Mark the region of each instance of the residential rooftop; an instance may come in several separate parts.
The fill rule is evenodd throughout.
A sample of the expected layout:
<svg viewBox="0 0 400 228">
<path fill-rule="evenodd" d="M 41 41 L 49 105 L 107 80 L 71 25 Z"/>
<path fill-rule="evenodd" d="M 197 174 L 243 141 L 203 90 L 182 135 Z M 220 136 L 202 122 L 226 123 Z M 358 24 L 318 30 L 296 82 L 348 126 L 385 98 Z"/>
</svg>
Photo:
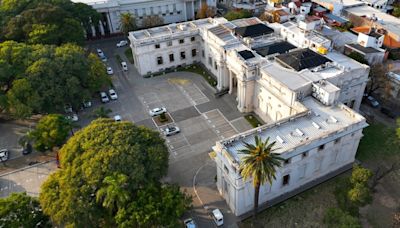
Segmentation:
<svg viewBox="0 0 400 228">
<path fill-rule="evenodd" d="M 235 30 L 235 34 L 240 36 L 244 38 L 246 37 L 250 37 L 252 38 L 264 35 L 266 35 L 274 33 L 274 30 L 266 25 L 261 23 L 257 23 L 259 24 L 255 24 L 241 27 L 236 27 Z"/>
<path fill-rule="evenodd" d="M 258 54 L 264 57 L 267 56 L 278 53 L 281 54 L 285 53 L 293 49 L 297 48 L 297 47 L 291 44 L 286 41 L 277 41 L 279 42 L 275 42 L 271 43 L 261 46 L 253 48 Z"/>
<path fill-rule="evenodd" d="M 327 58 L 307 48 L 303 49 L 301 49 L 293 51 L 283 54 L 277 56 L 276 58 L 278 62 L 287 67 L 293 69 L 297 71 L 300 71 L 304 69 L 310 69 L 324 64 L 332 61 Z"/>
<path fill-rule="evenodd" d="M 354 124 L 357 128 L 362 129 L 367 125 L 363 117 L 346 106 L 342 104 L 334 106 L 325 106 L 320 103 L 311 97 L 307 97 L 302 103 L 307 107 L 308 111 L 298 114 L 297 116 L 288 118 L 272 124 L 262 126 L 224 140 L 219 142 L 225 149 L 233 159 L 235 163 L 239 164 L 243 155 L 239 151 L 245 148 L 244 143 L 254 144 L 254 136 L 258 135 L 263 141 L 269 138 L 271 142 L 276 140 L 276 144 L 274 153 L 283 154 L 295 150 L 303 151 L 306 146 L 315 142 L 321 143 L 321 139 L 329 137 L 330 135 L 339 133 L 346 130 L 350 126 Z"/>
</svg>

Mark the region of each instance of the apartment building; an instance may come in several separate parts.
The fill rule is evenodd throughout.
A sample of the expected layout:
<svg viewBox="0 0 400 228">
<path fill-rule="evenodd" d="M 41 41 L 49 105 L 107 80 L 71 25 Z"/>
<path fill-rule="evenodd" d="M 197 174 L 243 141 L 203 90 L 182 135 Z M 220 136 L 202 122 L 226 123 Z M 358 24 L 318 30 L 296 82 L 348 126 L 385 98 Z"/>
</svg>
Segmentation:
<svg viewBox="0 0 400 228">
<path fill-rule="evenodd" d="M 273 202 L 285 199 L 305 189 L 315 185 L 350 167 L 354 160 L 359 141 L 362 136 L 362 129 L 367 126 L 365 119 L 356 112 L 359 108 L 368 77 L 369 67 L 331 50 L 332 42 L 315 31 L 317 24 L 311 21 L 290 22 L 282 24 L 265 24 L 256 18 L 242 19 L 229 22 L 223 18 L 210 18 L 138 31 L 130 32 L 129 37 L 136 67 L 141 75 L 149 75 L 170 68 L 197 63 L 204 65 L 218 80 L 217 91 L 228 90 L 229 94 L 236 97 L 238 111 L 244 112 L 254 112 L 268 124 L 217 142 L 213 149 L 216 153 L 217 175 L 217 186 L 220 193 L 226 200 L 232 211 L 238 216 L 247 213 L 253 206 L 253 189 L 251 180 L 244 182 L 238 170 L 241 160 L 240 150 L 244 142 L 253 143 L 255 135 L 277 141 L 278 153 L 286 160 L 284 166 L 278 170 L 277 179 L 273 184 L 261 186 L 260 203 Z"/>
<path fill-rule="evenodd" d="M 136 22 L 140 28 L 143 19 L 147 16 L 151 16 L 156 15 L 161 17 L 165 24 L 173 23 L 191 20 L 194 20 L 197 12 L 201 8 L 201 4 L 206 3 L 210 7 L 216 8 L 216 0 L 154 0 L 150 1 L 146 0 L 71 0 L 74 2 L 78 2 L 88 4 L 101 14 L 101 19 L 98 25 L 93 23 L 92 28 L 92 35 L 100 34 L 102 35 L 116 33 L 120 33 L 120 14 L 128 12 L 135 16 Z"/>
</svg>

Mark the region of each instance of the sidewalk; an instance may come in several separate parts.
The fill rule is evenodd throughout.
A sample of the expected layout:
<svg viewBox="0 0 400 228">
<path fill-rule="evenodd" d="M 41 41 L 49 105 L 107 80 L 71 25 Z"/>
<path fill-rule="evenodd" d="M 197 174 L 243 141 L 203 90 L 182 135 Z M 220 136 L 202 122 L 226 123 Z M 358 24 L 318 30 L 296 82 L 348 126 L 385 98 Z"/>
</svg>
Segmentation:
<svg viewBox="0 0 400 228">
<path fill-rule="evenodd" d="M 20 169 L 28 167 L 31 165 L 49 161 L 54 160 L 55 160 L 55 152 L 50 152 L 44 153 L 38 152 L 34 152 L 34 153 L 20 157 L 1 163 L 0 164 L 0 176 Z"/>
</svg>

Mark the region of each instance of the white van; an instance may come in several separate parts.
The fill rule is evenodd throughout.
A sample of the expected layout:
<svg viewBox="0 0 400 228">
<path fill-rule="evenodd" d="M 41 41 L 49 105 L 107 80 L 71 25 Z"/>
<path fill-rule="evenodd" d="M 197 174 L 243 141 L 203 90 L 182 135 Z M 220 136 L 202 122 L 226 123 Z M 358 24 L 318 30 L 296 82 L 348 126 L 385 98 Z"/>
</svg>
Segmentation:
<svg viewBox="0 0 400 228">
<path fill-rule="evenodd" d="M 212 216 L 214 221 L 217 226 L 222 226 L 224 222 L 223 221 L 223 216 L 220 210 L 218 209 L 214 209 L 212 212 Z"/>
</svg>

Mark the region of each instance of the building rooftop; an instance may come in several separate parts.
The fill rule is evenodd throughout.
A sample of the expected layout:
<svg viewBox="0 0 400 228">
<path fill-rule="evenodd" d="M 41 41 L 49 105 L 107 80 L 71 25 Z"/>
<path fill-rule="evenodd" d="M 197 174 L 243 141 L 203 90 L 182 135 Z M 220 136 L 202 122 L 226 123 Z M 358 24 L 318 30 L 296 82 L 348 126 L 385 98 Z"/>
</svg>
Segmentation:
<svg viewBox="0 0 400 228">
<path fill-rule="evenodd" d="M 356 124 L 355 127 L 362 128 L 366 126 L 365 119 L 363 117 L 344 105 L 340 104 L 336 106 L 325 106 L 320 103 L 311 97 L 307 97 L 302 103 L 307 107 L 308 111 L 301 113 L 294 117 L 291 117 L 269 125 L 262 126 L 224 140 L 220 141 L 221 144 L 226 150 L 236 163 L 240 164 L 242 156 L 239 151 L 245 148 L 243 142 L 254 144 L 254 136 L 258 135 L 263 141 L 270 137 L 270 142 L 276 141 L 275 153 L 281 154 L 295 150 L 304 150 L 306 146 L 320 139 L 345 130 L 349 126 Z"/>
<path fill-rule="evenodd" d="M 347 46 L 349 46 L 366 54 L 373 53 L 380 53 L 381 51 L 372 47 L 365 47 L 360 45 L 360 44 L 355 43 L 353 44 L 347 44 Z"/>
<path fill-rule="evenodd" d="M 351 7 L 359 5 L 364 5 L 365 3 L 355 0 L 312 0 L 312 2 L 314 2 L 327 8 L 329 8 L 330 5 L 343 5 L 345 7 Z"/>
<path fill-rule="evenodd" d="M 279 55 L 275 58 L 279 61 L 278 62 L 285 66 L 295 70 L 300 71 L 304 69 L 308 69 L 316 67 L 331 61 L 327 58 L 307 48 L 303 49 L 301 49 L 297 50 L 287 53 Z"/>
<path fill-rule="evenodd" d="M 245 37 L 252 37 L 252 38 L 260 36 L 269 34 L 274 33 L 274 30 L 266 25 L 261 23 L 258 23 L 260 24 L 256 24 L 242 27 L 236 27 L 235 30 L 235 34 L 236 34 L 244 38 Z"/>
<path fill-rule="evenodd" d="M 374 17 L 377 19 L 374 23 L 378 24 L 384 28 L 390 33 L 392 33 L 397 36 L 392 38 L 394 38 L 398 41 L 400 41 L 400 19 L 393 16 L 380 11 L 372 7 L 365 5 L 361 6 L 355 7 L 345 9 L 347 12 L 357 16 L 370 18 Z"/>
<path fill-rule="evenodd" d="M 341 23 L 347 23 L 348 21 L 347 19 L 340 17 L 330 13 L 326 13 L 328 14 L 323 15 L 327 18 L 334 21 Z"/>
<path fill-rule="evenodd" d="M 220 39 L 225 42 L 230 42 L 228 41 L 236 40 L 236 37 L 234 37 L 229 29 L 223 25 L 218 25 L 209 29 L 209 32 L 213 33 L 214 35 Z"/>
<path fill-rule="evenodd" d="M 288 69 L 275 62 L 271 62 L 261 67 L 260 71 L 268 76 L 273 78 L 284 85 L 285 86 L 289 88 L 290 90 L 295 91 L 307 85 L 311 84 L 311 80 L 308 80 L 297 72 L 292 70 L 293 69 Z"/>
<path fill-rule="evenodd" d="M 264 57 L 270 55 L 278 53 L 281 54 L 288 52 L 288 51 L 296 48 L 297 47 L 285 41 L 279 41 L 281 42 L 276 42 L 272 43 L 262 46 L 254 48 L 252 49 L 254 50 L 260 55 Z"/>
</svg>

